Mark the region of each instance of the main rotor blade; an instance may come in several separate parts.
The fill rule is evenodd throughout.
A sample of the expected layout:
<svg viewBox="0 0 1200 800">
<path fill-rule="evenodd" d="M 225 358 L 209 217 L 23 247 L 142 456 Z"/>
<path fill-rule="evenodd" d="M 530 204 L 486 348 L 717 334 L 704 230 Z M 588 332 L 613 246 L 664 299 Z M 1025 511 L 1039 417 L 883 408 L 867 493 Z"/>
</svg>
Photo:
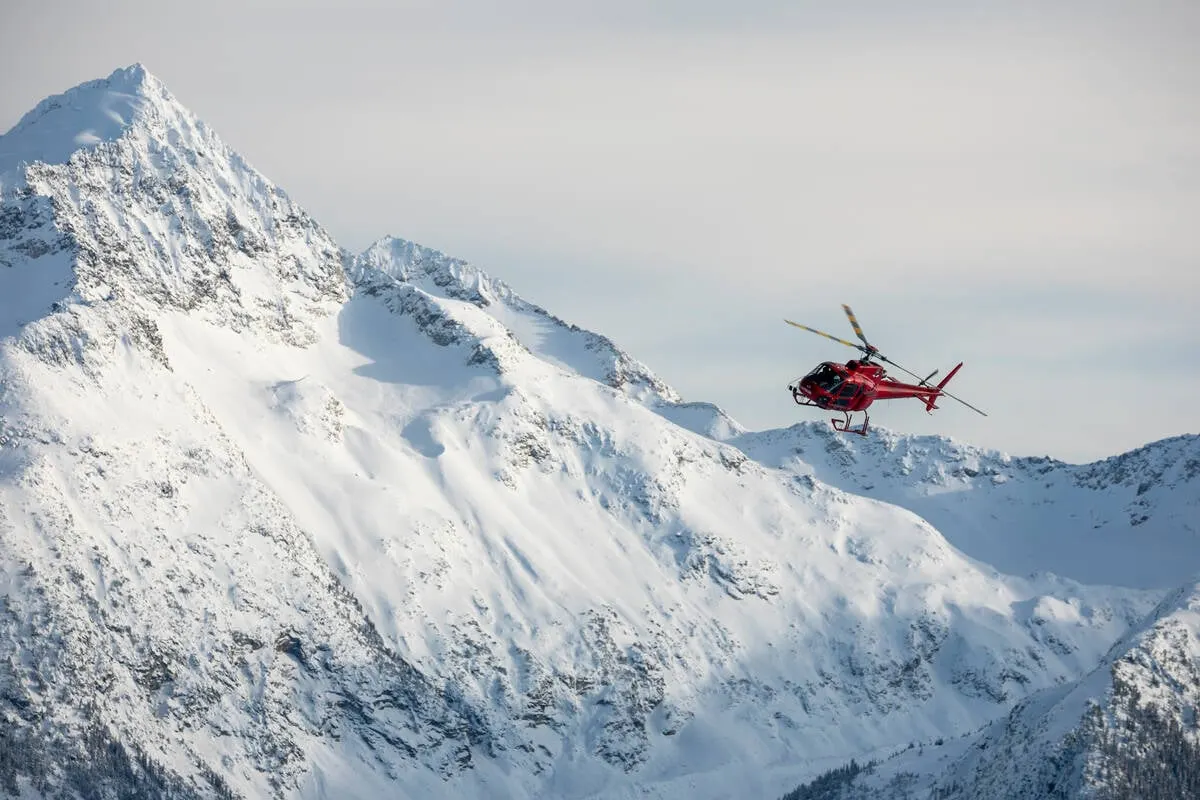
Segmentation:
<svg viewBox="0 0 1200 800">
<path fill-rule="evenodd" d="M 907 369 L 883 355 L 883 354 L 876 352 L 872 357 L 891 365 L 913 377 L 918 379 L 922 384 L 929 379 L 927 378 L 922 379 L 921 376 Z M 938 371 L 936 370 L 928 376 L 931 377 Z"/>
<path fill-rule="evenodd" d="M 851 308 L 846 304 L 841 304 L 856 334 L 869 349 L 874 349 L 873 347 L 866 338 Z"/>
<path fill-rule="evenodd" d="M 863 350 L 862 346 L 837 337 L 816 329 L 785 319 L 784 321 L 789 324 L 796 327 L 822 336 L 856 349 Z"/>
</svg>

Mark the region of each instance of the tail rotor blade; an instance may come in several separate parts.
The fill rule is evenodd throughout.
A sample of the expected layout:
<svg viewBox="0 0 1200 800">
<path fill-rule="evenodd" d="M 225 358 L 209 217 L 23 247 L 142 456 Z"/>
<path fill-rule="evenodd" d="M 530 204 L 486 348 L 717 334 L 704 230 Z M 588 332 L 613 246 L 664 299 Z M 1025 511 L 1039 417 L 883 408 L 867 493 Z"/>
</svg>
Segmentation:
<svg viewBox="0 0 1200 800">
<path fill-rule="evenodd" d="M 861 345 L 848 341 L 802 324 L 785 319 L 786 323 L 798 328 L 811 332 L 832 340 L 856 349 L 863 350 Z"/>
</svg>

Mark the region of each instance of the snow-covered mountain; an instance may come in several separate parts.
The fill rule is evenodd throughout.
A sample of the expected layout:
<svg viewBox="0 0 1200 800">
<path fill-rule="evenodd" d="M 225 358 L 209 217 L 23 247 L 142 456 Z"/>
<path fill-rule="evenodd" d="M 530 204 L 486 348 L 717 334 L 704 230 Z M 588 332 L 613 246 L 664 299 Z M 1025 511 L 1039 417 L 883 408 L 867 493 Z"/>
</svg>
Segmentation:
<svg viewBox="0 0 1200 800">
<path fill-rule="evenodd" d="M 38 797 L 135 787 L 145 796 L 700 798 L 774 796 L 843 759 L 889 753 L 908 741 L 963 735 L 1004 716 L 1015 701 L 1079 680 L 1163 597 L 1163 580 L 1198 551 L 1193 530 L 1170 528 L 1195 506 L 1194 438 L 1179 441 L 1181 469 L 1154 478 L 1136 531 L 1159 530 L 1175 558 L 1141 560 L 1149 574 L 1092 586 L 1086 548 L 1072 570 L 1010 576 L 983 559 L 988 533 L 1015 528 L 1079 543 L 1091 530 L 1069 522 L 1095 498 L 1125 491 L 1127 478 L 1058 464 L 1042 517 L 1001 491 L 1035 484 L 1036 467 L 939 440 L 886 439 L 846 446 L 813 427 L 749 434 L 711 405 L 688 402 L 607 338 L 565 323 L 470 264 L 388 237 L 361 254 L 348 253 L 278 188 L 239 157 L 139 65 L 43 101 L 0 140 L 0 720 L 0 787 Z M 958 534 L 973 501 L 996 520 Z M 1170 461 L 1132 456 L 1127 474 Z M 887 478 L 886 492 L 862 483 Z"/>
</svg>

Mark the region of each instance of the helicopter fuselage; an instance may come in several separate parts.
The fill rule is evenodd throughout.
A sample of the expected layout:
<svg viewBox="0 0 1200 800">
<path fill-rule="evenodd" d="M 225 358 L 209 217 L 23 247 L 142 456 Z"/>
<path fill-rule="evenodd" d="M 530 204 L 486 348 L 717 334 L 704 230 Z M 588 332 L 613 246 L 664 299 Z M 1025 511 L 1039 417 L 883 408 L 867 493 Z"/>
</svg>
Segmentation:
<svg viewBox="0 0 1200 800">
<path fill-rule="evenodd" d="M 858 350 L 865 356 L 842 364 L 830 361 L 823 362 L 807 375 L 788 386 L 794 401 L 798 404 L 839 411 L 844 415 L 842 420 L 832 419 L 834 430 L 866 436 L 870 416 L 866 410 L 874 401 L 914 397 L 923 402 L 929 412 L 937 408 L 936 400 L 943 396 L 951 398 L 986 417 L 984 412 L 943 389 L 963 365 L 960 361 L 936 386 L 929 383 L 938 370 L 923 378 L 885 356 L 867 340 L 854 314 L 848 305 L 843 304 L 843 309 L 861 345 L 790 320 L 785 320 L 788 324 Z M 906 383 L 887 377 L 884 367 L 879 362 L 884 362 L 920 380 L 917 384 Z M 863 421 L 857 426 L 851 425 L 851 413 L 863 411 Z"/>
<path fill-rule="evenodd" d="M 851 412 L 864 410 L 876 400 L 880 400 L 915 397 L 928 404 L 941 393 L 935 386 L 904 383 L 887 377 L 885 369 L 881 365 L 864 361 L 852 360 L 844 364 L 824 361 L 792 387 L 793 395 L 797 402 L 802 402 L 801 397 L 819 408 Z"/>
</svg>

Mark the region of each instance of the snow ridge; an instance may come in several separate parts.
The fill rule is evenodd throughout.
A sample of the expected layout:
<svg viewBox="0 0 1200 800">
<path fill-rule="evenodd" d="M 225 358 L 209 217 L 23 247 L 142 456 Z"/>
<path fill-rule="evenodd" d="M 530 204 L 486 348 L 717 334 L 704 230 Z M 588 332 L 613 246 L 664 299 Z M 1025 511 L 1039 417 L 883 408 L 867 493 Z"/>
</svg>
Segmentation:
<svg viewBox="0 0 1200 800">
<path fill-rule="evenodd" d="M 1128 453 L 1085 465 L 1073 465 L 1042 457 L 1015 457 L 941 437 L 899 435 L 882 428 L 866 439 L 836 435 L 825 422 L 810 422 L 779 430 L 738 434 L 726 440 L 760 462 L 908 508 L 931 522 L 964 552 L 1008 572 L 1023 574 L 1046 570 L 1085 582 L 1167 590 L 1189 579 L 1200 554 L 1200 436 L 1185 435 L 1153 443 Z"/>
<path fill-rule="evenodd" d="M 679 400 L 677 392 L 617 346 L 608 338 L 568 323 L 520 297 L 506 284 L 465 261 L 402 239 L 388 236 L 380 240 L 351 261 L 350 270 L 355 284 L 371 293 L 379 293 L 389 286 L 402 285 L 412 287 L 433 300 L 425 306 L 428 310 L 446 300 L 457 300 L 483 308 L 495 320 L 505 326 L 509 336 L 529 352 L 566 370 L 600 381 L 642 402 L 675 402 Z"/>
</svg>

